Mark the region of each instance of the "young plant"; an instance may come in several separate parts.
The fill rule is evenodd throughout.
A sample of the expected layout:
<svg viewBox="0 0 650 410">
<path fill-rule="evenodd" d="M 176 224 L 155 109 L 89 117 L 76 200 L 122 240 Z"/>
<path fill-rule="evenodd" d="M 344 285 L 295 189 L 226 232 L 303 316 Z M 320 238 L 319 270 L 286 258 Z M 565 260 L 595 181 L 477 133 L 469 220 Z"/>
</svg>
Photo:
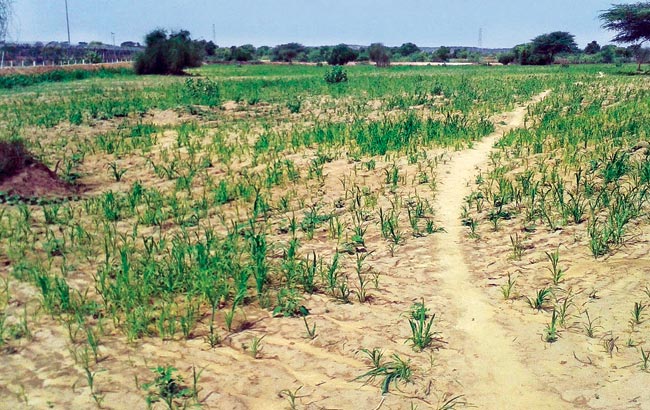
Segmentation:
<svg viewBox="0 0 650 410">
<path fill-rule="evenodd" d="M 558 266 L 559 264 L 559 247 L 553 253 L 545 252 L 547 257 L 551 263 L 551 267 L 546 268 L 551 272 L 552 276 L 553 284 L 558 285 L 560 281 L 561 281 L 565 274 L 564 270 Z"/>
<path fill-rule="evenodd" d="M 641 349 L 641 357 L 642 355 L 641 369 L 644 371 L 648 371 L 650 368 L 650 352 L 645 352 L 642 346 Z"/>
<path fill-rule="evenodd" d="M 381 386 L 381 395 L 388 394 L 391 382 L 397 387 L 398 381 L 409 382 L 412 376 L 412 370 L 410 366 L 410 361 L 405 361 L 396 354 L 391 355 L 392 361 L 382 362 L 383 352 L 376 348 L 371 351 L 367 349 L 361 349 L 372 361 L 371 369 L 362 375 L 355 378 L 355 380 L 366 379 L 366 383 L 372 383 L 378 377 L 384 377 Z"/>
<path fill-rule="evenodd" d="M 182 386 L 183 380 L 180 375 L 176 376 L 174 374 L 178 370 L 171 366 L 159 366 L 152 370 L 156 375 L 153 381 L 146 383 L 141 386 L 147 393 L 146 401 L 149 409 L 153 403 L 160 401 L 164 402 L 169 410 L 177 409 L 177 402 L 181 402 L 185 406 L 189 398 L 193 397 L 193 393 L 189 388 Z"/>
<path fill-rule="evenodd" d="M 508 273 L 508 278 L 507 282 L 503 285 L 501 287 L 501 291 L 504 298 L 506 300 L 510 299 L 512 295 L 512 292 L 516 283 L 516 277 L 512 277 L 510 273 Z"/>
<path fill-rule="evenodd" d="M 583 325 L 584 328 L 586 333 L 589 338 L 593 338 L 595 334 L 595 330 L 602 326 L 596 325 L 596 321 L 600 319 L 598 318 L 591 319 L 588 311 L 586 309 L 584 312 L 587 320 L 586 324 Z"/>
<path fill-rule="evenodd" d="M 642 323 L 642 319 L 641 317 L 644 310 L 647 306 L 648 305 L 641 303 L 643 302 L 635 302 L 634 307 L 632 311 L 632 323 L 638 325 Z"/>
<path fill-rule="evenodd" d="M 314 322 L 313 326 L 310 327 L 307 321 L 306 316 L 303 316 L 303 319 L 307 333 L 308 338 L 310 339 L 314 339 L 316 336 L 316 325 Z"/>
<path fill-rule="evenodd" d="M 430 346 L 435 339 L 436 332 L 432 331 L 432 326 L 435 318 L 435 314 L 429 315 L 429 309 L 425 307 L 424 302 L 418 302 L 411 307 L 410 316 L 408 320 L 411 330 L 411 337 L 406 340 L 412 342 L 414 349 L 421 351 Z"/>
<path fill-rule="evenodd" d="M 545 333 L 544 337 L 546 342 L 552 343 L 558 340 L 558 317 L 557 312 L 554 308 L 552 315 L 551 322 L 546 326 Z"/>
<path fill-rule="evenodd" d="M 523 246 L 520 238 L 519 237 L 518 233 L 515 233 L 515 236 L 510 235 L 510 239 L 512 248 L 513 258 L 516 260 L 521 260 L 522 255 L 523 251 Z"/>
<path fill-rule="evenodd" d="M 267 335 L 264 335 L 260 337 L 254 336 L 251 342 L 250 348 L 250 352 L 251 356 L 255 359 L 257 359 L 262 349 L 261 342 L 266 336 Z"/>
<path fill-rule="evenodd" d="M 296 390 L 293 391 L 289 389 L 285 389 L 279 392 L 279 396 L 282 397 L 286 395 L 288 402 L 289 400 L 290 410 L 297 410 L 297 407 L 296 400 L 298 397 L 298 393 L 303 386 L 299 386 Z"/>
<path fill-rule="evenodd" d="M 543 288 L 538 290 L 534 298 L 527 297 L 529 304 L 533 309 L 542 310 L 544 307 L 544 305 L 550 297 L 553 291 L 549 288 Z"/>
</svg>

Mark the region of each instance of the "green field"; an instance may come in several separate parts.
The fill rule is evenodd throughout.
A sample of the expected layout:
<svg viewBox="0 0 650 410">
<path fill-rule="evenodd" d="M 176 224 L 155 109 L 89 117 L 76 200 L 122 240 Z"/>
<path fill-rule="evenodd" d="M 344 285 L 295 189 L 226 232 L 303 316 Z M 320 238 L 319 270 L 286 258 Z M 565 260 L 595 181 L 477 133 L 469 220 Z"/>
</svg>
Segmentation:
<svg viewBox="0 0 650 410">
<path fill-rule="evenodd" d="M 4 78 L 0 92 L 0 140 L 20 141 L 70 188 L 68 193 L 17 194 L 5 183 L 0 188 L 0 344 L 4 376 L 0 376 L 0 407 L 23 408 L 142 408 L 150 402 L 161 408 L 338 408 L 354 401 L 362 408 L 376 408 L 381 393 L 387 394 L 383 408 L 494 408 L 481 380 L 494 366 L 470 358 L 470 349 L 488 338 L 509 350 L 493 357 L 513 357 L 512 375 L 526 369 L 530 394 L 570 408 L 625 408 L 617 401 L 650 400 L 647 388 L 650 327 L 644 309 L 650 302 L 648 267 L 650 176 L 650 82 L 631 66 L 602 65 L 529 67 L 347 67 L 349 82 L 328 85 L 323 79 L 330 67 L 295 65 L 215 65 L 193 69 L 186 77 L 136 76 L 125 70 L 33 80 Z M 450 278 L 444 260 L 458 250 L 468 280 Z M 489 320 L 469 331 L 461 324 L 473 307 L 489 312 Z M 473 152 L 485 157 L 472 168 L 462 159 Z M 465 191 L 460 204 L 440 193 Z M 461 171 L 473 177 L 449 188 Z M 480 144 L 484 138 L 497 138 L 494 148 Z M 447 219 L 444 208 L 452 206 L 456 216 Z M 523 110 L 523 123 L 516 122 L 516 110 Z M 594 379 L 609 380 L 607 385 L 593 385 Z"/>
</svg>

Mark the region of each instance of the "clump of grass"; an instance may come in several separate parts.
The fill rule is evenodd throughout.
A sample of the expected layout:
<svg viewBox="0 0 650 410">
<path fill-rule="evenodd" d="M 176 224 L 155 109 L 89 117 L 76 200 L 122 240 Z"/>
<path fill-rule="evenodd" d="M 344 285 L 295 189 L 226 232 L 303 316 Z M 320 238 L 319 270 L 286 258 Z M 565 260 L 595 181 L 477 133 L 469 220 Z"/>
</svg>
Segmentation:
<svg viewBox="0 0 650 410">
<path fill-rule="evenodd" d="M 435 314 L 430 315 L 429 310 L 422 301 L 413 305 L 410 312 L 409 323 L 412 336 L 406 341 L 411 341 L 414 348 L 420 351 L 431 345 L 434 340 L 436 340 L 435 336 L 437 332 L 431 330 L 435 318 Z"/>
<path fill-rule="evenodd" d="M 362 349 L 360 350 L 369 357 L 372 363 L 370 370 L 354 380 L 366 379 L 366 383 L 371 383 L 378 377 L 384 377 L 381 386 L 382 395 L 388 393 L 391 382 L 397 387 L 399 380 L 406 383 L 410 381 L 412 376 L 412 370 L 410 366 L 410 361 L 405 361 L 396 354 L 393 354 L 390 361 L 383 361 L 383 352 L 376 348 L 372 350 Z"/>
</svg>

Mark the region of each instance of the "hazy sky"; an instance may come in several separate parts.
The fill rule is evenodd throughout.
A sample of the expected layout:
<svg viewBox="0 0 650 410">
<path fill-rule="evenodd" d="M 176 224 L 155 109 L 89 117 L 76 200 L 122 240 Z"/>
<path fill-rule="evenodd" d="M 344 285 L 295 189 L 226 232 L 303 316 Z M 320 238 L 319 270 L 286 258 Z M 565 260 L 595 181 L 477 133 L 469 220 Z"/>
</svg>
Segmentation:
<svg viewBox="0 0 650 410">
<path fill-rule="evenodd" d="M 239 45 L 249 43 L 256 45 L 273 45 L 294 41 L 309 45 L 337 44 L 343 42 L 350 44 L 368 44 L 374 41 L 396 46 L 409 41 L 421 46 L 460 45 L 477 46 L 479 42 L 479 28 L 483 30 L 483 47 L 509 47 L 528 41 L 537 35 L 558 30 L 572 32 L 581 48 L 593 39 L 604 45 L 613 35 L 601 29 L 597 15 L 613 3 L 632 3 L 636 1 L 606 0 L 388 0 L 197 0 L 189 1 L 151 0 L 68 0 L 72 43 L 96 40 L 111 44 L 114 31 L 116 44 L 126 41 L 141 41 L 147 32 L 157 27 L 190 30 L 193 38 L 213 40 L 220 46 Z M 14 14 L 8 41 L 67 41 L 65 10 L 65 0 L 14 0 Z"/>
</svg>

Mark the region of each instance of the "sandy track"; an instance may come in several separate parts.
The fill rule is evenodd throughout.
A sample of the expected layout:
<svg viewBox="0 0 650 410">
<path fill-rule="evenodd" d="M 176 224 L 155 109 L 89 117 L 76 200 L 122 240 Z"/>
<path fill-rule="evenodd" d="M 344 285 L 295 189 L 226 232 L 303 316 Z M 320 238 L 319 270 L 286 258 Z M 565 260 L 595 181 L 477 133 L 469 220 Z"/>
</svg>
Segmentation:
<svg viewBox="0 0 650 410">
<path fill-rule="evenodd" d="M 497 314 L 494 306 L 481 286 L 477 276 L 470 271 L 463 252 L 463 245 L 466 241 L 467 229 L 461 225 L 459 214 L 464 199 L 471 191 L 469 183 L 476 177 L 478 168 L 484 166 L 495 142 L 506 132 L 524 125 L 526 105 L 502 116 L 503 120 L 495 132 L 485 138 L 472 149 L 457 153 L 446 167 L 440 170 L 437 209 L 441 224 L 447 229 L 446 242 L 440 249 L 440 267 L 443 272 L 439 290 L 445 293 L 448 299 L 455 302 L 449 309 L 459 314 L 452 323 L 458 334 L 450 337 L 450 342 L 460 355 L 450 358 L 449 366 L 457 368 L 464 387 L 463 394 L 481 408 L 494 409 L 569 408 L 567 404 L 543 385 L 520 360 L 512 339 L 495 319 Z M 532 103 L 538 102 L 549 93 L 544 92 L 533 99 Z"/>
</svg>

